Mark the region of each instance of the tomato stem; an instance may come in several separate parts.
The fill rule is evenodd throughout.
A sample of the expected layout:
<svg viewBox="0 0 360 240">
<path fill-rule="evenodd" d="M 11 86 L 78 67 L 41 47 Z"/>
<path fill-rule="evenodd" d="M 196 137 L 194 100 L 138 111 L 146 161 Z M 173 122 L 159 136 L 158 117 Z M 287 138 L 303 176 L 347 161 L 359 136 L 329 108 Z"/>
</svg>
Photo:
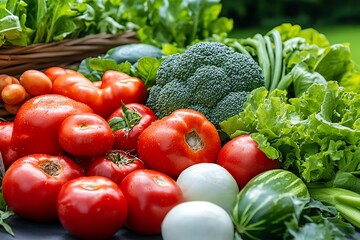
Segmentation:
<svg viewBox="0 0 360 240">
<path fill-rule="evenodd" d="M 195 152 L 200 150 L 204 148 L 204 143 L 200 136 L 199 136 L 195 130 L 192 130 L 192 131 L 186 134 L 185 136 L 185 140 L 190 148 Z"/>
<path fill-rule="evenodd" d="M 51 176 L 56 176 L 60 174 L 61 166 L 57 161 L 51 160 L 45 160 L 40 163 L 40 169 L 44 171 L 47 174 Z"/>
<path fill-rule="evenodd" d="M 127 165 L 135 161 L 136 160 L 140 160 L 135 156 L 130 153 L 131 152 L 120 150 L 113 150 L 107 153 L 107 158 L 113 162 L 119 165 L 123 165 L 123 164 Z"/>
<path fill-rule="evenodd" d="M 122 101 L 122 117 L 117 117 L 111 118 L 108 122 L 110 126 L 110 127 L 113 132 L 121 129 L 125 129 L 125 132 L 128 133 L 133 127 L 139 123 L 142 117 L 142 115 L 135 109 L 130 110 L 130 109 L 126 107 L 126 106 Z"/>
</svg>

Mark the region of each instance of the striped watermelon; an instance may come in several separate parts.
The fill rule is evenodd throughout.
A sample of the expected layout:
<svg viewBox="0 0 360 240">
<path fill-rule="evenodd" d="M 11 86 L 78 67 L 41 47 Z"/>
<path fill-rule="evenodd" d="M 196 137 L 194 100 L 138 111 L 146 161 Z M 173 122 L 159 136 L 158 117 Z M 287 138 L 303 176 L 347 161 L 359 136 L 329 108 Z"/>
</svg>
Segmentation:
<svg viewBox="0 0 360 240">
<path fill-rule="evenodd" d="M 264 172 L 252 179 L 240 192 L 237 197 L 237 201 L 232 213 L 233 220 L 237 233 L 244 239 L 281 239 L 286 229 L 284 222 L 292 219 L 292 216 L 296 210 L 297 206 L 301 201 L 295 201 L 300 198 L 309 199 L 309 193 L 307 187 L 301 179 L 291 172 L 283 169 L 276 169 Z"/>
</svg>

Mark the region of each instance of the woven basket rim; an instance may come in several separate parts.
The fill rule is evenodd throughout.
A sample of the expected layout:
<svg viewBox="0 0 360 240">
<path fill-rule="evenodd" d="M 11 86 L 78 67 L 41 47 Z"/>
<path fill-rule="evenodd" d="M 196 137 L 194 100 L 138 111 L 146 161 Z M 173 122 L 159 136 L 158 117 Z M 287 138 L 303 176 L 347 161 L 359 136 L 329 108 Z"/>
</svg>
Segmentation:
<svg viewBox="0 0 360 240">
<path fill-rule="evenodd" d="M 125 33 L 114 34 L 100 33 L 86 36 L 81 38 L 60 40 L 61 41 L 44 44 L 45 43 L 38 43 L 23 47 L 18 47 L 0 48 L 0 74 L 6 74 L 14 76 L 17 76 L 26 70 L 31 69 L 41 70 L 53 66 L 60 66 L 65 67 L 78 64 L 82 60 L 88 57 L 95 57 L 106 53 L 110 49 L 117 46 L 133 43 L 139 43 L 136 32 L 130 31 Z"/>
</svg>

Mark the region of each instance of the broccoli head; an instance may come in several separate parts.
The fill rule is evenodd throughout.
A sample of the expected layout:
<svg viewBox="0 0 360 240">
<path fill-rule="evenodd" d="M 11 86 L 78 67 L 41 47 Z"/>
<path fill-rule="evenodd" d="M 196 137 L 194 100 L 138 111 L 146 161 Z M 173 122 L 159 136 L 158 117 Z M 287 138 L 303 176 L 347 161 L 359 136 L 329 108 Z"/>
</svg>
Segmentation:
<svg viewBox="0 0 360 240">
<path fill-rule="evenodd" d="M 154 111 L 158 118 L 162 118 L 168 115 L 173 111 L 180 108 L 189 108 L 202 112 L 218 129 L 220 122 L 240 112 L 247 95 L 252 90 L 259 87 L 264 86 L 265 82 L 261 69 L 257 62 L 249 56 L 235 51 L 224 44 L 216 42 L 201 42 L 189 47 L 184 53 L 180 53 L 168 56 L 161 64 L 156 75 L 156 84 L 150 89 L 148 99 L 146 105 Z"/>
</svg>

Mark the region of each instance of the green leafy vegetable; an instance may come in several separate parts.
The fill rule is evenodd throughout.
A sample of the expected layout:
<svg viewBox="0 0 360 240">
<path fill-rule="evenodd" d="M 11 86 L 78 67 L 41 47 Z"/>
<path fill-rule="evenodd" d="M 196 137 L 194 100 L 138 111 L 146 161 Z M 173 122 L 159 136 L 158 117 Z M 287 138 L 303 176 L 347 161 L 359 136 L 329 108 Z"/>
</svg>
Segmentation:
<svg viewBox="0 0 360 240">
<path fill-rule="evenodd" d="M 220 0 L 166 0 L 155 0 L 151 1 L 145 0 L 122 0 L 122 9 L 127 9 L 124 11 L 124 18 L 133 23 L 139 26 L 138 35 L 141 42 L 160 47 L 164 44 L 173 44 L 180 48 L 184 48 L 196 40 L 201 40 L 209 37 L 213 34 L 228 33 L 233 29 L 233 20 L 223 17 L 219 17 L 222 6 Z"/>
<path fill-rule="evenodd" d="M 283 167 L 297 173 L 303 179 L 307 182 L 329 181 L 333 179 L 338 171 L 354 172 L 359 170 L 360 162 L 360 95 L 353 92 L 347 92 L 334 81 L 330 81 L 326 84 L 313 84 L 301 97 L 288 99 L 286 91 L 277 89 L 270 93 L 264 88 L 255 89 L 248 97 L 247 101 L 244 105 L 244 111 L 220 124 L 222 130 L 232 138 L 245 133 L 251 133 L 253 138 L 260 143 L 259 148 L 265 152 L 271 159 L 280 159 Z"/>
<path fill-rule="evenodd" d="M 0 8 L 0 46 L 4 45 L 7 41 L 8 42 L 14 45 L 20 46 L 24 46 L 28 44 L 28 38 L 27 34 L 24 33 L 20 30 L 22 29 L 20 19 L 19 17 L 15 15 L 5 8 Z"/>
<path fill-rule="evenodd" d="M 38 1 L 37 9 L 33 9 L 37 11 L 37 18 L 32 27 L 37 30 L 35 36 L 33 43 L 49 43 L 49 42 L 61 40 L 72 34 L 72 33 L 77 27 L 77 26 L 73 19 L 78 14 L 72 10 L 70 4 L 69 6 L 69 1 L 65 0 L 49 1 L 41 0 L 43 1 Z M 33 7 L 33 5 L 30 6 Z"/>
<path fill-rule="evenodd" d="M 103 74 L 108 70 L 114 70 L 122 72 L 127 74 L 130 75 L 131 69 L 131 63 L 127 62 L 123 62 L 119 64 L 114 60 L 110 59 L 105 59 L 100 56 L 96 57 L 92 58 L 93 57 L 83 59 L 80 64 L 77 70 L 78 72 L 82 74 L 87 78 L 92 81 L 100 81 L 102 77 Z"/>
<path fill-rule="evenodd" d="M 278 30 L 281 35 L 281 37 L 282 41 L 286 41 L 298 37 L 304 39 L 310 44 L 314 44 L 318 46 L 319 47 L 328 47 L 330 44 L 326 36 L 320 33 L 316 30 L 312 28 L 302 29 L 301 26 L 297 25 L 293 25 L 289 23 L 284 23 L 274 28 L 274 30 Z"/>
<path fill-rule="evenodd" d="M 293 96 L 299 96 L 313 83 L 317 83 L 327 81 L 338 81 L 341 86 L 343 81 L 354 82 L 355 65 L 352 59 L 350 49 L 348 44 L 330 44 L 325 35 L 322 34 L 311 28 L 303 29 L 298 25 L 283 24 L 274 28 L 273 31 L 278 31 L 283 41 L 283 45 L 284 67 L 282 77 L 277 87 L 281 89 L 292 89 Z M 348 87 L 347 90 L 360 92 L 360 88 L 352 88 Z M 298 74 L 301 70 L 302 74 Z M 294 68 L 297 68 L 294 72 Z"/>
<path fill-rule="evenodd" d="M 119 10 L 121 1 L 97 0 L 85 0 L 81 1 L 73 0 L 22 0 L 18 1 L 8 0 L 2 0 L 0 12 L 0 29 L 4 29 L 0 33 L 0 46 L 26 46 L 35 43 L 48 43 L 62 40 L 68 38 L 76 38 L 98 33 L 103 32 L 115 34 L 123 32 L 127 30 L 134 30 L 138 27 L 128 22 L 123 18 L 122 14 Z"/>
<path fill-rule="evenodd" d="M 114 70 L 122 72 L 132 76 L 140 78 L 145 84 L 149 90 L 155 83 L 156 79 L 156 74 L 162 60 L 163 59 L 159 59 L 151 57 L 143 57 L 138 60 L 135 64 L 131 64 L 131 63 L 127 61 L 119 63 L 112 59 L 106 59 L 100 56 L 93 58 L 87 58 L 82 61 L 78 67 L 77 71 L 92 81 L 100 81 L 104 73 L 108 70 Z"/>
<path fill-rule="evenodd" d="M 5 168 L 3 163 L 3 159 L 0 151 L 0 226 L 4 228 L 6 232 L 13 236 L 15 236 L 15 235 L 11 227 L 7 222 L 7 221 L 10 217 L 14 215 L 14 213 L 10 210 L 9 210 L 5 201 L 2 193 L 2 189 L 1 185 L 3 177 L 5 173 Z"/>
<path fill-rule="evenodd" d="M 13 236 L 15 236 L 15 235 L 11 227 L 7 222 L 7 221 L 10 217 L 14 215 L 14 213 L 10 210 L 7 207 L 5 202 L 3 198 L 3 196 L 1 192 L 1 187 L 0 190 L 0 226 L 4 228 L 6 232 Z"/>
<path fill-rule="evenodd" d="M 285 222 L 287 229 L 286 233 L 284 235 L 284 239 L 294 239 L 298 240 L 315 239 L 338 239 L 336 240 L 345 239 L 355 239 L 355 228 L 350 224 L 344 221 L 337 210 L 334 207 L 325 205 L 319 201 L 311 199 L 304 204 L 303 208 L 299 209 L 299 213 L 294 215 L 292 220 L 288 222 Z"/>
<path fill-rule="evenodd" d="M 0 21 L 0 36 L 0 46 L 25 46 L 35 43 L 47 43 L 68 38 L 76 38 L 103 32 L 114 34 L 120 33 L 130 30 L 136 31 L 141 42 L 160 47 L 164 44 L 174 44 L 179 47 L 185 47 L 195 40 L 208 38 L 213 34 L 228 33 L 233 29 L 233 20 L 219 16 L 222 8 L 221 0 L 151 0 L 84 0 L 80 1 L 74 0 L 1 0 Z"/>
<path fill-rule="evenodd" d="M 242 134 L 249 133 L 254 140 L 258 142 L 260 148 L 269 158 L 279 159 L 283 168 L 292 171 L 306 182 L 309 188 L 310 196 L 318 200 L 334 206 L 341 214 L 345 218 L 355 226 L 360 227 L 360 180 L 359 176 L 360 170 L 360 94 L 353 92 L 348 92 L 335 81 L 329 81 L 325 84 L 312 84 L 299 98 L 288 98 L 286 91 L 277 89 L 269 93 L 265 87 L 256 89 L 249 94 L 247 100 L 244 104 L 244 110 L 238 114 L 220 123 L 221 129 L 232 138 Z"/>
<path fill-rule="evenodd" d="M 287 90 L 289 97 L 299 97 L 311 84 L 318 83 L 323 83 L 327 81 L 337 81 L 340 85 L 345 87 L 349 91 L 360 92 L 360 74 L 359 70 L 352 59 L 350 48 L 347 43 L 330 44 L 325 35 L 322 34 L 312 28 L 303 29 L 298 25 L 294 25 L 286 23 L 272 29 L 264 35 L 257 33 L 253 37 L 236 39 L 224 37 L 224 35 L 214 35 L 207 41 L 218 41 L 226 44 L 239 52 L 252 56 L 260 64 L 265 80 L 265 87 L 270 91 L 276 89 Z M 168 47 L 165 52 L 173 52 L 177 49 Z"/>
<path fill-rule="evenodd" d="M 135 67 L 134 73 L 132 74 L 143 80 L 148 89 L 150 89 L 156 82 L 156 76 L 158 68 L 159 68 L 162 61 L 152 57 L 144 57 L 140 59 L 139 59 Z"/>
<path fill-rule="evenodd" d="M 312 197 L 320 201 L 324 202 L 333 206 L 341 213 L 343 217 L 349 221 L 352 224 L 358 228 L 360 228 L 360 194 L 351 191 L 346 189 L 340 188 L 328 187 L 324 187 L 320 188 L 310 188 L 309 190 Z"/>
</svg>

